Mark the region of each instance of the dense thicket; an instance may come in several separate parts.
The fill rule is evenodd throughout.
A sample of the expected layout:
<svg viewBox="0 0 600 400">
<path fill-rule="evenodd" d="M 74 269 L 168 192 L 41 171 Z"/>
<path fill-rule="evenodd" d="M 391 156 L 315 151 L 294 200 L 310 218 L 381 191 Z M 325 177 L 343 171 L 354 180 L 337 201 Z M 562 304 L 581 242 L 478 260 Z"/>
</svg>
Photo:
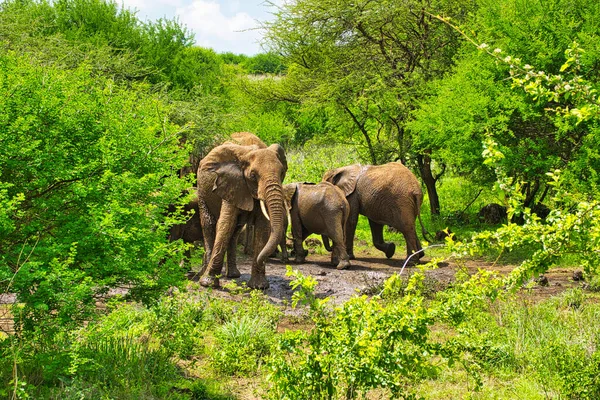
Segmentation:
<svg viewBox="0 0 600 400">
<path fill-rule="evenodd" d="M 525 205 L 529 207 L 546 199 L 548 190 L 546 173 L 557 168 L 568 170 L 572 183 L 590 194 L 597 192 L 599 164 L 597 119 L 581 123 L 565 123 L 550 110 L 558 106 L 574 108 L 575 104 L 568 94 L 558 101 L 516 89 L 510 77 L 511 65 L 484 54 L 470 43 L 465 42 L 452 73 L 431 85 L 431 96 L 424 100 L 413 114 L 414 118 L 408 125 L 418 148 L 430 148 L 434 159 L 453 167 L 455 171 L 485 182 L 496 178 L 490 169 L 484 167 L 480 144 L 487 138 L 497 141 L 505 157 L 502 164 L 512 179 L 524 182 Z M 480 1 L 478 11 L 468 23 L 469 32 L 477 33 L 474 39 L 487 45 L 503 59 L 516 57 L 536 71 L 544 71 L 547 75 L 562 73 L 561 68 L 569 57 L 566 53 L 576 41 L 584 51 L 579 70 L 565 72 L 564 79 L 578 74 L 593 85 L 597 85 L 600 54 L 598 43 L 600 28 L 597 17 L 600 12 L 597 2 L 583 1 L 575 3 L 556 0 L 551 2 L 491 1 Z M 522 72 L 514 71 L 514 75 L 526 75 Z"/>
</svg>

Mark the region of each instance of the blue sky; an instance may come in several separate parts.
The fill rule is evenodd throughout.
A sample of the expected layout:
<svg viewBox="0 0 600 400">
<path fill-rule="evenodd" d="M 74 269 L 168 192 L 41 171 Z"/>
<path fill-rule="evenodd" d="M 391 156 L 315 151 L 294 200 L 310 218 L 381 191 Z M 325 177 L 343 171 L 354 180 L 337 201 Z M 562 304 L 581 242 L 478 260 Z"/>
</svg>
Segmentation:
<svg viewBox="0 0 600 400">
<path fill-rule="evenodd" d="M 275 9 L 263 0 L 116 0 L 122 3 L 124 7 L 137 11 L 137 16 L 142 20 L 155 20 L 162 17 L 166 17 L 170 19 L 177 17 L 181 23 L 188 27 L 195 35 L 196 45 L 212 48 L 218 52 L 232 52 L 253 55 L 262 51 L 258 42 L 262 36 L 260 30 L 256 29 L 259 25 L 259 21 L 270 20 Z M 286 0 L 273 0 L 274 4 L 281 4 Z"/>
</svg>

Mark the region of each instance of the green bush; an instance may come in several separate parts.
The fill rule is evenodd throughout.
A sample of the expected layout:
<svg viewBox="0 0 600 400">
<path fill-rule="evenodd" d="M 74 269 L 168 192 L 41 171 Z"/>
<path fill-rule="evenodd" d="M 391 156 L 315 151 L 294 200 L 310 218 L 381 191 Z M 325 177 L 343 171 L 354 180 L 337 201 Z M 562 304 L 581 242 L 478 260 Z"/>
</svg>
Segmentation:
<svg viewBox="0 0 600 400">
<path fill-rule="evenodd" d="M 150 301 L 162 289 L 182 281 L 183 276 L 176 262 L 168 256 L 177 249 L 178 243 L 166 243 L 167 220 L 163 210 L 178 197 L 185 183 L 174 173 L 185 162 L 185 149 L 179 147 L 176 127 L 163 120 L 167 110 L 161 102 L 143 92 L 143 88 L 122 88 L 109 79 L 94 77 L 85 66 L 69 72 L 45 66 L 37 66 L 29 58 L 7 54 L 0 57 L 0 151 L 0 181 L 3 188 L 3 201 L 13 205 L 10 220 L 3 223 L 12 232 L 1 238 L 0 273 L 1 289 L 16 292 L 23 309 L 14 314 L 21 320 L 17 327 L 25 331 L 42 330 L 52 320 L 62 329 L 75 326 L 95 312 L 95 296 L 102 295 L 111 287 L 129 284 L 131 297 Z"/>
<path fill-rule="evenodd" d="M 238 317 L 235 317 L 216 329 L 214 333 L 215 339 L 215 346 L 212 358 L 215 369 L 223 374 L 232 375 L 236 374 L 245 375 L 256 371 L 262 363 L 264 359 L 270 352 L 274 339 L 275 332 L 272 326 L 259 315 L 255 316 L 243 315 Z"/>
<path fill-rule="evenodd" d="M 270 392 L 271 398 L 296 399 L 309 399 L 360 398 L 373 389 L 382 389 L 392 398 L 412 398 L 411 385 L 424 378 L 435 376 L 437 368 L 433 362 L 434 355 L 444 353 L 441 347 L 431 342 L 429 327 L 433 322 L 432 315 L 424 304 L 415 280 L 419 280 L 419 274 L 413 275 L 404 296 L 396 301 L 383 304 L 376 298 L 370 300 L 365 296 L 355 297 L 333 310 L 327 307 L 327 299 L 317 299 L 314 295 L 315 280 L 296 271 L 288 273 L 294 277 L 291 286 L 297 289 L 293 296 L 294 304 L 302 303 L 310 305 L 310 315 L 315 327 L 308 332 L 300 331 L 287 332 L 279 338 L 278 347 L 270 361 L 272 387 Z"/>
</svg>

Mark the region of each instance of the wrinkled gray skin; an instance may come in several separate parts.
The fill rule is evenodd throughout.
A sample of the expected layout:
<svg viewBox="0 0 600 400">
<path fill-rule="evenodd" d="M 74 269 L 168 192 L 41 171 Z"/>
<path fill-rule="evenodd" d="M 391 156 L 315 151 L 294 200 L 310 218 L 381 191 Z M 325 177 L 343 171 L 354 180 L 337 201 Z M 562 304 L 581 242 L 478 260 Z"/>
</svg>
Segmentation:
<svg viewBox="0 0 600 400">
<path fill-rule="evenodd" d="M 303 247 L 303 242 L 309 235 L 314 233 L 324 235 L 332 239 L 333 247 L 331 262 L 338 269 L 344 269 L 350 265 L 349 259 L 344 238 L 344 229 L 350 211 L 350 207 L 342 191 L 335 186 L 327 182 L 322 182 L 318 184 L 302 183 L 295 183 L 284 185 L 284 193 L 290 212 L 296 263 L 305 261 L 306 252 Z"/>
<path fill-rule="evenodd" d="M 197 241 L 203 241 L 201 224 L 200 223 L 198 205 L 198 200 L 195 194 L 192 199 L 184 206 L 183 213 L 188 216 L 186 222 L 181 224 L 175 224 L 170 228 L 168 238 L 169 241 L 174 241 L 182 239 L 184 243 L 194 244 Z M 191 254 L 189 248 L 185 253 L 180 263 L 180 267 L 184 265 L 185 261 L 190 259 Z M 169 206 L 169 213 L 175 213 L 175 206 Z M 189 190 L 191 190 L 196 191 L 196 187 Z"/>
<path fill-rule="evenodd" d="M 243 247 L 243 252 L 247 255 L 251 254 L 251 251 L 253 244 L 254 227 L 250 224 L 246 224 L 241 230 L 238 240 L 238 244 L 242 243 Z M 280 251 L 279 254 L 280 260 L 284 263 L 289 262 L 289 255 L 287 250 L 286 241 L 286 235 L 288 224 L 288 218 L 286 217 L 284 228 L 284 234 L 281 239 L 279 246 Z M 274 253 L 269 256 L 271 257 L 276 257 L 278 253 L 277 248 Z"/>
<path fill-rule="evenodd" d="M 397 162 L 393 162 L 379 166 L 365 166 L 357 164 L 330 170 L 324 174 L 323 180 L 336 185 L 343 191 L 350 206 L 350 213 L 345 230 L 346 246 L 351 259 L 354 259 L 353 248 L 353 242 L 359 214 L 365 215 L 369 221 L 374 246 L 385 253 L 386 257 L 390 258 L 394 255 L 395 249 L 394 243 L 385 243 L 383 236 L 383 226 L 388 225 L 395 228 L 403 234 L 407 245 L 407 257 L 423 248 L 416 234 L 416 219 L 420 216 L 420 212 L 423 196 L 420 184 L 412 172 L 402 164 Z M 415 262 L 424 255 L 422 251 L 410 260 Z"/>
<path fill-rule="evenodd" d="M 197 176 L 197 188 L 200 219 L 204 236 L 205 250 L 205 261 L 200 282 L 203 286 L 218 287 L 226 250 L 227 251 L 227 277 L 240 277 L 235 261 L 235 247 L 240 229 L 247 223 L 254 225 L 253 261 L 251 276 L 248 287 L 265 290 L 269 285 L 265 275 L 265 259 L 273 253 L 284 231 L 285 204 L 281 185 L 287 170 L 287 164 L 283 148 L 276 144 L 268 147 L 254 135 L 249 133 L 232 134 L 232 141 L 219 146 L 209 152 L 200 163 Z M 259 200 L 264 201 L 270 221 L 262 213 Z"/>
</svg>

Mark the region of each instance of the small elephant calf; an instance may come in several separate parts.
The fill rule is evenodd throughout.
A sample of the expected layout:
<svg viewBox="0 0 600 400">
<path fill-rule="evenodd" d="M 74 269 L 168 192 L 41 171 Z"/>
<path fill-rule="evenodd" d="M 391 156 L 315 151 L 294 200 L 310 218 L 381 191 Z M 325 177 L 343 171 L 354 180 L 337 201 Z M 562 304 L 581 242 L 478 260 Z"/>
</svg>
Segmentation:
<svg viewBox="0 0 600 400">
<path fill-rule="evenodd" d="M 310 234 L 314 233 L 329 237 L 333 240 L 332 264 L 337 265 L 337 269 L 344 269 L 350 265 L 349 258 L 346 248 L 344 233 L 344 229 L 350 210 L 349 204 L 344 195 L 343 191 L 334 185 L 327 182 L 322 182 L 317 184 L 307 183 L 295 183 L 284 185 L 283 189 L 290 212 L 291 222 L 291 227 L 293 238 L 296 262 L 304 262 L 306 252 L 303 247 L 302 243 Z"/>
</svg>

